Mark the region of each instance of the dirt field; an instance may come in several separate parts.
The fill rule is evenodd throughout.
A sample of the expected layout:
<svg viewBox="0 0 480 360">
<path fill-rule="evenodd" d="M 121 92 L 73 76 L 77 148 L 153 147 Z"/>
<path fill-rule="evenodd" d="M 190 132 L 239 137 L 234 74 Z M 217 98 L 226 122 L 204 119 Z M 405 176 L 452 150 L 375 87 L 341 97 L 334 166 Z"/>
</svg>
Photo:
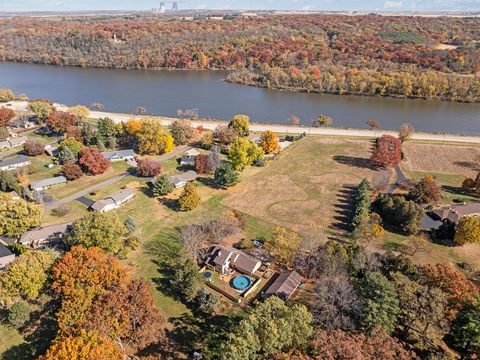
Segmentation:
<svg viewBox="0 0 480 360">
<path fill-rule="evenodd" d="M 268 163 L 267 167 L 258 172 L 227 196 L 223 203 L 228 206 L 251 215 L 279 225 L 291 228 L 301 232 L 313 227 L 325 230 L 337 230 L 340 224 L 344 222 L 344 217 L 348 211 L 351 188 L 357 185 L 364 177 L 371 179 L 376 172 L 370 168 L 368 159 L 370 152 L 371 143 L 366 140 L 345 139 L 317 137 L 309 137 L 293 145 L 286 154 Z"/>
<path fill-rule="evenodd" d="M 474 178 L 480 170 L 480 148 L 474 147 L 431 144 L 407 143 L 404 147 L 404 151 L 406 158 L 402 163 L 402 167 L 408 171 L 417 171 L 438 173 L 457 174 Z"/>
</svg>

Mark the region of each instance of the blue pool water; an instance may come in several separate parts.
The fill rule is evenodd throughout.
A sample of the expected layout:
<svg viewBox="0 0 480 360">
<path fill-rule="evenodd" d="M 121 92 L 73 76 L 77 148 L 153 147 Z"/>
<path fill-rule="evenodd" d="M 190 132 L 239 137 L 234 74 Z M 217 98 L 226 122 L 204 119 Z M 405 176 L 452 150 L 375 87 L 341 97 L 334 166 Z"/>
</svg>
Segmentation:
<svg viewBox="0 0 480 360">
<path fill-rule="evenodd" d="M 237 276 L 237 277 L 233 279 L 232 284 L 233 287 L 238 290 L 244 290 L 250 287 L 250 286 L 252 282 L 248 277 L 241 275 L 242 276 Z"/>
</svg>

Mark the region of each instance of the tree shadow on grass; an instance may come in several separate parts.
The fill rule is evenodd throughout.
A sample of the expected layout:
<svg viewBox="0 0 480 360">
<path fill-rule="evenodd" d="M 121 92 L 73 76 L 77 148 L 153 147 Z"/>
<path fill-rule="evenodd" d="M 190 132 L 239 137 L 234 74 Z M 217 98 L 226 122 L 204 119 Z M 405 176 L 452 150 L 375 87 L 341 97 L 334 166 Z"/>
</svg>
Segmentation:
<svg viewBox="0 0 480 360">
<path fill-rule="evenodd" d="M 335 209 L 335 214 L 333 217 L 335 221 L 330 227 L 337 230 L 346 231 L 350 230 L 350 224 L 353 217 L 353 201 L 355 193 L 355 185 L 346 184 L 338 191 L 336 197 L 338 202 L 334 205 Z"/>
<path fill-rule="evenodd" d="M 480 164 L 477 162 L 458 161 L 453 163 L 455 164 L 454 165 L 465 168 L 470 169 L 476 171 L 480 171 Z"/>
<path fill-rule="evenodd" d="M 158 202 L 173 211 L 178 212 L 180 211 L 179 203 L 177 199 L 173 199 L 165 197 L 161 197 L 163 198 L 158 198 Z"/>
<path fill-rule="evenodd" d="M 371 159 L 350 156 L 338 155 L 334 155 L 333 160 L 341 164 L 355 167 L 359 168 L 368 169 L 374 170 L 375 168 L 372 164 L 370 160 Z"/>
<path fill-rule="evenodd" d="M 219 184 L 216 183 L 214 178 L 208 177 L 198 177 L 196 180 L 204 185 L 216 190 L 221 189 L 223 188 L 217 185 Z"/>
</svg>

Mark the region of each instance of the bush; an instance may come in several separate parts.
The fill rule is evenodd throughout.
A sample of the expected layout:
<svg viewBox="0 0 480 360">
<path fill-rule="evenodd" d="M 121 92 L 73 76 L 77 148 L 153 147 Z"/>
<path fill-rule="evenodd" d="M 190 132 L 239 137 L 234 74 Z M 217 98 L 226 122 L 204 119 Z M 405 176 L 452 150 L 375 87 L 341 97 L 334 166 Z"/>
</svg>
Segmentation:
<svg viewBox="0 0 480 360">
<path fill-rule="evenodd" d="M 137 161 L 137 172 L 138 176 L 145 177 L 154 177 L 160 174 L 161 172 L 161 166 L 160 162 L 154 159 L 148 158 L 144 159 L 141 159 Z"/>
<path fill-rule="evenodd" d="M 16 115 L 14 111 L 8 108 L 0 108 L 0 127 L 2 127 L 10 125 L 12 120 L 15 116 Z"/>
<path fill-rule="evenodd" d="M 53 216 L 60 217 L 66 216 L 71 210 L 71 208 L 67 205 L 63 205 L 52 210 L 51 212 Z"/>
<path fill-rule="evenodd" d="M 43 154 L 44 152 L 44 146 L 41 142 L 37 140 L 33 140 L 29 139 L 23 145 L 25 153 L 30 156 L 38 156 Z"/>
<path fill-rule="evenodd" d="M 15 100 L 15 95 L 11 89 L 7 88 L 0 88 L 0 102 L 7 102 Z"/>
<path fill-rule="evenodd" d="M 32 311 L 31 306 L 25 301 L 21 300 L 14 303 L 8 310 L 8 322 L 12 327 L 17 328 L 21 327 L 29 320 L 31 311 Z"/>
</svg>

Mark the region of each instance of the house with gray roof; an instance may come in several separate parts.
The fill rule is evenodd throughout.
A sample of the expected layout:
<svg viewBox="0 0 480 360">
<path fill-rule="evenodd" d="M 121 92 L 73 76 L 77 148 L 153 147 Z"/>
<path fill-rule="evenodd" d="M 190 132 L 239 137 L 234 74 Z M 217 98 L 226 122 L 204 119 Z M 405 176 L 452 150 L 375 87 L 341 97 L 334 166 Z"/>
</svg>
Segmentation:
<svg viewBox="0 0 480 360">
<path fill-rule="evenodd" d="M 277 296 L 285 301 L 289 299 L 297 289 L 300 285 L 302 281 L 302 276 L 295 271 L 288 271 L 279 275 L 271 285 L 267 289 L 263 296 L 266 297 L 273 296 L 273 295 Z"/>
<path fill-rule="evenodd" d="M 257 260 L 241 251 L 233 248 L 218 245 L 211 248 L 209 252 L 209 256 L 206 261 L 206 266 L 214 269 L 222 274 L 228 274 L 231 269 L 233 269 L 248 275 L 253 275 L 261 266 L 261 261 Z"/>
<path fill-rule="evenodd" d="M 58 157 L 60 154 L 60 148 L 57 146 L 55 146 L 55 147 L 49 144 L 47 144 L 44 148 L 46 154 L 51 157 Z"/>
<path fill-rule="evenodd" d="M 198 175 L 195 171 L 191 170 L 188 171 L 178 175 L 172 176 L 171 175 L 170 179 L 175 188 L 181 188 L 185 186 L 189 181 L 191 181 L 195 180 L 198 176 Z"/>
<path fill-rule="evenodd" d="M 25 137 L 13 137 L 15 138 L 10 138 L 8 139 L 11 148 L 21 146 L 27 141 L 27 138 Z"/>
<path fill-rule="evenodd" d="M 123 189 L 118 192 L 104 199 L 94 202 L 90 207 L 91 210 L 101 212 L 107 212 L 119 208 L 123 204 L 132 199 L 135 195 L 134 191 L 130 189 Z"/>
<path fill-rule="evenodd" d="M 63 240 L 70 230 L 73 222 L 63 223 L 38 227 L 24 233 L 19 239 L 19 243 L 25 246 L 29 246 L 33 248 L 36 248 L 47 245 L 57 243 Z"/>
<path fill-rule="evenodd" d="M 180 161 L 180 165 L 192 165 L 192 167 L 195 163 L 195 159 L 200 153 L 195 149 L 189 149 L 182 157 Z"/>
<path fill-rule="evenodd" d="M 456 224 L 460 221 L 460 219 L 466 216 L 480 216 L 480 201 L 473 202 L 466 202 L 449 206 L 447 206 L 435 209 L 432 212 L 435 217 L 442 221 L 449 219 L 448 220 Z"/>
<path fill-rule="evenodd" d="M 59 176 L 55 177 L 49 178 L 34 182 L 32 182 L 29 186 L 31 190 L 41 191 L 51 187 L 52 186 L 67 183 L 67 179 L 63 176 Z"/>
<path fill-rule="evenodd" d="M 24 156 L 19 156 L 13 159 L 9 159 L 0 161 L 0 170 L 5 171 L 13 170 L 18 169 L 31 164 L 31 163 L 28 157 Z"/>
<path fill-rule="evenodd" d="M 0 244 L 0 269 L 4 268 L 9 264 L 15 260 L 15 256 L 6 246 L 1 243 Z"/>
<path fill-rule="evenodd" d="M 129 149 L 125 150 L 120 150 L 108 152 L 103 152 L 104 157 L 108 159 L 108 160 L 112 162 L 117 161 L 129 161 L 134 160 L 135 156 L 134 150 L 132 149 Z"/>
</svg>

